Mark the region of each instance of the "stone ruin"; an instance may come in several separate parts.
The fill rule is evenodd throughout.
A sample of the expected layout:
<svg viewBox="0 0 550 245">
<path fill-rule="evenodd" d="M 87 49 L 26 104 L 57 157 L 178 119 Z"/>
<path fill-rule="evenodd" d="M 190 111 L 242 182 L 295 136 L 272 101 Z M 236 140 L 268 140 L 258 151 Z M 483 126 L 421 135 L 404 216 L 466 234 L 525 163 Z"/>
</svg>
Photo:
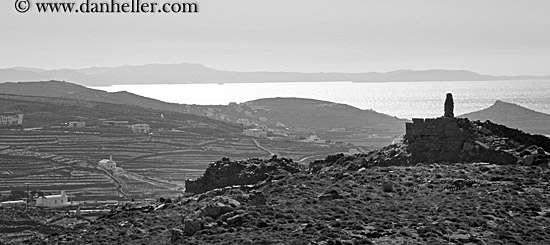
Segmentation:
<svg viewBox="0 0 550 245">
<path fill-rule="evenodd" d="M 518 130 L 509 128 L 489 122 L 472 122 L 465 118 L 455 118 L 453 114 L 453 104 L 452 94 L 448 93 L 445 103 L 445 112 L 444 117 L 436 118 L 414 118 L 411 123 L 406 123 L 406 133 L 404 138 L 407 145 L 407 150 L 410 154 L 410 163 L 429 162 L 471 162 L 480 161 L 498 164 L 533 163 L 538 162 L 531 160 L 534 155 L 540 155 L 538 163 L 545 164 L 550 147 L 546 148 L 547 140 L 543 136 L 531 135 Z M 541 153 L 522 153 L 528 147 L 539 149 L 532 152 L 543 152 Z"/>
<path fill-rule="evenodd" d="M 301 167 L 291 159 L 283 158 L 279 158 L 275 155 L 270 159 L 259 159 L 255 158 L 246 160 L 236 161 L 232 161 L 226 157 L 209 165 L 202 177 L 195 180 L 185 180 L 185 193 L 203 193 L 218 188 L 236 185 L 252 185 L 277 175 L 284 175 L 299 172 Z"/>
</svg>

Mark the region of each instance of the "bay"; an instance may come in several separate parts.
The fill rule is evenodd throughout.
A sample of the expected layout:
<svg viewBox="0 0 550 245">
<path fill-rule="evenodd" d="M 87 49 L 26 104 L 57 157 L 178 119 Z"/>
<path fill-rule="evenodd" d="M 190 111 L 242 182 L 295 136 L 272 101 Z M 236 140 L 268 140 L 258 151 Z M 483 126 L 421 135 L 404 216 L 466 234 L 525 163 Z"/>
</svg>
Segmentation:
<svg viewBox="0 0 550 245">
<path fill-rule="evenodd" d="M 411 118 L 418 117 L 425 118 L 442 116 L 446 93 L 452 93 L 455 104 L 455 115 L 462 114 L 487 108 L 497 100 L 513 103 L 541 112 L 550 114 L 550 81 L 544 80 L 534 80 L 532 81 L 498 81 L 410 82 L 365 83 L 341 82 L 243 83 L 209 84 L 160 84 L 132 85 L 116 85 L 104 87 L 90 87 L 111 92 L 120 91 L 125 91 L 167 102 L 186 104 L 211 105 L 226 105 L 231 102 L 239 103 L 262 98 L 287 97 L 294 97 L 316 99 L 346 104 L 363 109 L 370 109 L 383 113 L 401 118 Z"/>
</svg>

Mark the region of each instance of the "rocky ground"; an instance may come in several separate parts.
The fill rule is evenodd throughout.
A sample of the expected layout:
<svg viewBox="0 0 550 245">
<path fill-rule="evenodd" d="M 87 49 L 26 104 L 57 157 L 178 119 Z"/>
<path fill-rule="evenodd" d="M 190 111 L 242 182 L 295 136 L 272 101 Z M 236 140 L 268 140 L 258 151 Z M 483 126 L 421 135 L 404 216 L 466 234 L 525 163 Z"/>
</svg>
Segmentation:
<svg viewBox="0 0 550 245">
<path fill-rule="evenodd" d="M 213 163 L 198 182 L 209 188 L 196 188 L 198 194 L 187 193 L 175 198 L 160 198 L 154 203 L 129 203 L 118 206 L 109 213 L 94 220 L 87 220 L 64 216 L 60 219 L 43 218 L 51 214 L 29 216 L 22 212 L 14 212 L 10 209 L 0 209 L 1 223 L 0 243 L 51 244 L 296 244 L 547 244 L 550 239 L 550 172 L 545 141 L 530 141 L 537 138 L 489 125 L 482 127 L 490 131 L 481 130 L 474 124 L 468 124 L 475 126 L 476 140 L 488 147 L 490 151 L 504 152 L 518 158 L 513 164 L 499 165 L 485 162 L 412 164 L 406 143 L 387 147 L 371 153 L 351 156 L 333 155 L 304 167 L 289 159 L 273 157 L 269 159 L 251 159 L 247 161 L 232 161 L 226 159 Z M 526 156 L 535 156 L 530 165 L 525 162 Z M 6 229 L 24 223 L 17 231 Z"/>
<path fill-rule="evenodd" d="M 462 244 L 545 244 L 550 238 L 550 170 L 536 166 L 503 166 L 488 164 L 475 164 L 427 165 L 421 164 L 413 167 L 387 166 L 351 171 L 334 166 L 321 169 L 315 175 L 308 171 L 278 176 L 251 186 L 238 186 L 215 189 L 202 194 L 183 197 L 150 206 L 136 204 L 116 207 L 111 213 L 91 222 L 63 225 L 51 225 L 48 229 L 36 230 L 27 235 L 26 244 L 54 244 L 58 243 L 77 244 L 112 244 L 116 243 L 133 244 L 172 243 L 189 244 Z M 3 216 L 12 215 L 11 211 L 3 209 Z M 9 237 L 4 236 L 2 242 L 9 243 Z"/>
</svg>

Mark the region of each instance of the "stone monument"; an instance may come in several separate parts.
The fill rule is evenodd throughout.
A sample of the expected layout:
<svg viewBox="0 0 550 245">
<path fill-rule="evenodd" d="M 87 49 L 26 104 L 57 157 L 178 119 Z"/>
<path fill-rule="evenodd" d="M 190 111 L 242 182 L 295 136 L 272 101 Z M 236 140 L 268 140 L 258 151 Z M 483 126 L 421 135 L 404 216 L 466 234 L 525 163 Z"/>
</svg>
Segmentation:
<svg viewBox="0 0 550 245">
<path fill-rule="evenodd" d="M 454 117 L 454 112 L 453 114 L 454 107 L 454 103 L 453 98 L 451 93 L 447 93 L 445 102 L 444 107 L 444 117 Z"/>
</svg>

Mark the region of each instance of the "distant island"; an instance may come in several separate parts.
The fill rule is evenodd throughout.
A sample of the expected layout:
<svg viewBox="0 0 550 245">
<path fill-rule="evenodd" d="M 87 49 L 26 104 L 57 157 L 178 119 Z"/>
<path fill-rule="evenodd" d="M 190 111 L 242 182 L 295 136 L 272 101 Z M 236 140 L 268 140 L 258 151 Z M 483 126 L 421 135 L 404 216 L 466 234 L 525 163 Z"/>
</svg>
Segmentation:
<svg viewBox="0 0 550 245">
<path fill-rule="evenodd" d="M 48 70 L 33 68 L 19 67 L 0 69 L 0 82 L 18 82 L 52 80 L 62 80 L 88 86 L 102 86 L 136 84 L 162 84 L 215 83 L 219 84 L 226 83 L 252 83 L 275 82 L 333 82 L 337 81 L 358 82 L 383 82 L 428 81 L 484 81 L 507 80 L 533 80 L 550 79 L 550 76 L 531 76 L 527 75 L 515 76 L 504 76 L 484 75 L 464 70 L 401 70 L 383 73 L 375 72 L 353 73 L 325 72 L 320 73 L 280 72 L 267 72 L 263 71 L 253 72 L 243 72 L 216 70 L 199 64 L 182 63 L 180 64 L 154 64 L 131 66 L 107 67 L 95 67 L 80 69 L 68 69 Z"/>
</svg>

